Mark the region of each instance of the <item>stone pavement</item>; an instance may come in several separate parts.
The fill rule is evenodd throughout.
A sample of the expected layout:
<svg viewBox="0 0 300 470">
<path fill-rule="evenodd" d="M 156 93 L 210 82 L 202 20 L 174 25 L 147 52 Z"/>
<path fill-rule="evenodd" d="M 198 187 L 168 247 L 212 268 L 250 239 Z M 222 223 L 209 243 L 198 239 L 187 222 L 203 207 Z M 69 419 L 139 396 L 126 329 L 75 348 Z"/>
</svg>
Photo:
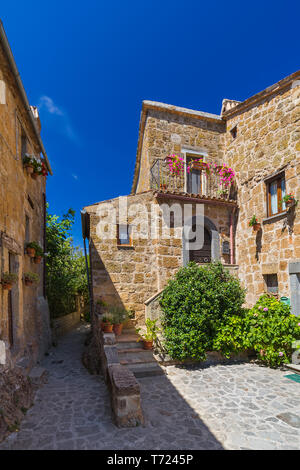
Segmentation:
<svg viewBox="0 0 300 470">
<path fill-rule="evenodd" d="M 49 372 L 48 383 L 37 392 L 34 405 L 27 413 L 18 432 L 12 434 L 0 445 L 0 449 L 147 449 L 151 450 L 192 449 L 300 449 L 300 384 L 284 378 L 289 372 L 270 369 L 253 364 L 218 365 L 204 368 L 196 366 L 184 367 L 171 366 L 167 368 L 168 375 L 140 379 L 142 391 L 142 403 L 145 415 L 145 426 L 127 429 L 119 429 L 111 421 L 109 398 L 105 384 L 100 376 L 91 376 L 80 362 L 87 326 L 81 326 L 63 338 L 45 359 L 43 365 Z"/>
</svg>

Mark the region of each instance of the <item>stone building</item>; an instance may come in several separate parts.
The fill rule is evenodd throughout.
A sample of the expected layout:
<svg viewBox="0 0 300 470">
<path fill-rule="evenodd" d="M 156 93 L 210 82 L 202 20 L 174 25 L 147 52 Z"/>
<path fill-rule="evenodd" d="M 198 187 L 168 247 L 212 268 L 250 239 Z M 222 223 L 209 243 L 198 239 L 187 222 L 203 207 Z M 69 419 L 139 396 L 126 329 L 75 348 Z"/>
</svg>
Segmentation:
<svg viewBox="0 0 300 470">
<path fill-rule="evenodd" d="M 282 201 L 284 194 L 293 193 L 296 199 L 300 198 L 300 70 L 245 101 L 223 100 L 221 114 L 217 115 L 149 101 L 143 101 L 140 123 L 135 169 L 131 195 L 91 205 L 85 208 L 88 220 L 92 286 L 94 303 L 101 299 L 109 305 L 119 304 L 134 311 L 137 324 L 143 324 L 146 310 L 176 271 L 190 260 L 202 263 L 218 259 L 240 278 L 247 291 L 247 305 L 252 305 L 263 292 L 268 291 L 290 298 L 293 312 L 300 315 L 300 223 L 297 206 L 288 209 Z M 190 231 L 199 227 L 203 234 L 201 247 L 193 248 L 186 241 L 187 236 L 182 228 L 190 221 Z M 235 174 L 228 186 L 224 182 L 222 167 L 229 174 L 232 168 Z M 255 232 L 248 224 L 254 214 L 262 226 Z M 174 203 L 182 208 L 175 217 Z M 175 164 L 171 162 L 178 162 L 181 170 L 174 173 Z M 149 230 L 154 220 L 158 230 Z M 169 230 L 169 237 L 163 236 L 165 228 Z M 189 217 L 183 218 L 189 205 Z M 127 217 L 123 208 L 126 203 Z"/>
<path fill-rule="evenodd" d="M 40 359 L 51 343 L 48 306 L 45 296 L 45 287 L 44 282 L 45 270 L 44 261 L 37 265 L 26 253 L 26 243 L 35 241 L 45 249 L 46 177 L 41 175 L 34 179 L 26 170 L 23 164 L 25 154 L 41 159 L 47 169 L 51 173 L 49 162 L 40 135 L 41 127 L 37 109 L 30 106 L 1 22 L 0 23 L 0 187 L 0 273 L 13 273 L 17 275 L 17 280 L 10 291 L 5 289 L 4 284 L 0 285 L 0 368 L 12 368 L 16 365 L 24 367 L 27 372 Z M 37 284 L 29 287 L 24 284 L 24 273 L 37 273 L 39 277 Z"/>
</svg>

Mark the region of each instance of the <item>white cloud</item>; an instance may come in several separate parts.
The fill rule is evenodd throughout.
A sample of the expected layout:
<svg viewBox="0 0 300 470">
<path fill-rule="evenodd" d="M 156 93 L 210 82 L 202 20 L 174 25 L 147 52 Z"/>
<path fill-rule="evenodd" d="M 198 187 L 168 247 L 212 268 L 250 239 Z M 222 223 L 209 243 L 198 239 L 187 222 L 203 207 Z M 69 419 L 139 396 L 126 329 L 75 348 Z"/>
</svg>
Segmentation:
<svg viewBox="0 0 300 470">
<path fill-rule="evenodd" d="M 39 100 L 38 110 L 41 111 L 45 110 L 48 113 L 54 116 L 56 116 L 60 119 L 59 130 L 71 140 L 77 144 L 79 144 L 79 140 L 80 140 L 74 131 L 70 123 L 70 120 L 67 113 L 61 108 L 55 104 L 53 99 L 50 96 L 42 95 Z"/>
<path fill-rule="evenodd" d="M 39 101 L 38 110 L 42 109 L 44 106 L 50 114 L 60 115 L 58 116 L 64 116 L 64 112 L 58 107 L 54 104 L 54 102 L 51 97 L 46 96 L 42 96 Z"/>
</svg>

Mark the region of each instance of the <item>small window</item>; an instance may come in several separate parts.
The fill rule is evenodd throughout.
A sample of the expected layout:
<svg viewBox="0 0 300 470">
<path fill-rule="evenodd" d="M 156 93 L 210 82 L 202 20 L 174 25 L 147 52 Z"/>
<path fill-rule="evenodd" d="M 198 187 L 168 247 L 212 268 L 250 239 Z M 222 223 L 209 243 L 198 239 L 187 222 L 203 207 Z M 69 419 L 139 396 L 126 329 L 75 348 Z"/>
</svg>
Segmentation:
<svg viewBox="0 0 300 470">
<path fill-rule="evenodd" d="M 278 176 L 271 179 L 267 183 L 267 215 L 270 216 L 282 213 L 286 210 L 286 206 L 282 199 L 286 193 L 285 182 L 285 178 L 284 173 Z"/>
<path fill-rule="evenodd" d="M 235 139 L 237 135 L 237 125 L 235 125 L 230 131 L 232 138 Z"/>
<path fill-rule="evenodd" d="M 278 281 L 277 274 L 267 274 L 269 275 L 264 275 L 265 283 L 267 292 L 274 294 L 277 294 L 278 292 Z"/>
<path fill-rule="evenodd" d="M 23 161 L 24 158 L 26 153 L 27 153 L 27 138 L 22 128 L 21 141 L 21 160 Z"/>
<path fill-rule="evenodd" d="M 117 225 L 117 239 L 118 245 L 128 246 L 132 245 L 132 241 L 130 235 L 130 229 L 129 225 L 122 224 L 118 224 L 120 225 Z"/>
</svg>

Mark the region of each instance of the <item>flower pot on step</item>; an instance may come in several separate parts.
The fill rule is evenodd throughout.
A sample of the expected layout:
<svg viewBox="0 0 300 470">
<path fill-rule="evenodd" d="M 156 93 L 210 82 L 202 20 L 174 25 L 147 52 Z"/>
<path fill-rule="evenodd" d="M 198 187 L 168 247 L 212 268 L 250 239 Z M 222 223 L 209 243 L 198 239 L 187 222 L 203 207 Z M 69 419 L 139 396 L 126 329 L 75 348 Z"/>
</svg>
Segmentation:
<svg viewBox="0 0 300 470">
<path fill-rule="evenodd" d="M 104 333 L 112 333 L 113 331 L 113 324 L 109 323 L 107 323 L 103 322 L 103 329 Z"/>
<path fill-rule="evenodd" d="M 32 286 L 33 285 L 33 281 L 31 281 L 27 279 L 25 279 L 25 286 Z"/>
<path fill-rule="evenodd" d="M 32 174 L 31 172 L 31 176 L 35 181 L 37 179 L 39 175 L 38 174 L 38 173 L 33 172 Z"/>
<path fill-rule="evenodd" d="M 143 348 L 147 350 L 151 350 L 153 346 L 153 341 L 147 341 L 143 340 Z"/>
<path fill-rule="evenodd" d="M 40 256 L 35 256 L 34 259 L 34 263 L 36 264 L 40 264 L 42 259 L 42 257 Z"/>
<path fill-rule="evenodd" d="M 259 222 L 258 224 L 254 224 L 253 226 L 253 230 L 255 231 L 259 231 L 261 227 L 261 225 Z"/>
<path fill-rule="evenodd" d="M 123 328 L 123 324 L 122 323 L 120 324 L 114 324 L 113 327 L 113 332 L 114 332 L 116 336 L 120 336 L 122 332 Z"/>
</svg>

